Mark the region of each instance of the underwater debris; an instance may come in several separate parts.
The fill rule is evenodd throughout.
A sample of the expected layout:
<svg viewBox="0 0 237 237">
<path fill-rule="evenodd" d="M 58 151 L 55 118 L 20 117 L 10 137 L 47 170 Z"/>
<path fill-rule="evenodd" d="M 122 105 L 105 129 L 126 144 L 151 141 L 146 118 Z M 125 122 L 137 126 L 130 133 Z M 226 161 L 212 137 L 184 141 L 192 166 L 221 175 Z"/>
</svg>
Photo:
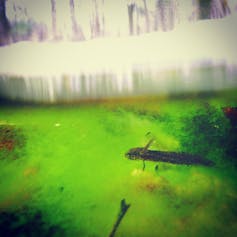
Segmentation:
<svg viewBox="0 0 237 237">
<path fill-rule="evenodd" d="M 144 174 L 140 176 L 140 177 L 137 181 L 136 186 L 135 186 L 137 191 L 145 192 L 149 193 L 153 193 L 155 191 L 159 188 L 161 188 L 160 181 L 161 180 L 159 180 L 150 174 L 148 173 L 144 173 Z"/>
<path fill-rule="evenodd" d="M 122 199 L 120 203 L 120 211 L 118 215 L 117 219 L 109 236 L 110 237 L 114 237 L 116 231 L 122 219 L 125 215 L 127 211 L 131 205 L 132 204 L 126 204 L 126 200 L 124 199 Z"/>
<path fill-rule="evenodd" d="M 23 148 L 23 147 L 25 144 L 26 139 L 21 130 L 22 129 L 17 128 L 15 125 L 11 124 L 0 123 L 0 159 L 10 158 L 15 159 L 19 158 L 20 152 L 19 154 L 19 149 Z"/>
<path fill-rule="evenodd" d="M 140 147 L 135 148 L 131 148 L 125 155 L 128 159 L 135 160 L 143 160 L 143 164 L 145 160 L 157 162 L 166 162 L 175 164 L 190 165 L 196 165 L 213 166 L 215 163 L 212 161 L 199 156 L 186 153 L 170 152 L 162 151 L 148 150 L 149 145 L 150 146 L 154 139 L 151 139 L 148 143 L 144 148 Z M 143 166 L 144 168 L 144 163 Z"/>
<path fill-rule="evenodd" d="M 36 175 L 37 175 L 37 174 L 39 171 L 39 167 L 33 166 L 29 166 L 31 167 L 27 167 L 27 168 L 23 170 L 23 176 L 27 178 L 28 177 L 32 177 Z"/>
<path fill-rule="evenodd" d="M 229 120 L 230 124 L 231 125 L 229 130 L 225 139 L 225 146 L 227 154 L 236 165 L 237 161 L 236 159 L 237 155 L 237 107 L 225 107 L 224 106 L 223 111 L 226 117 Z"/>
<path fill-rule="evenodd" d="M 155 175 L 150 172 L 142 172 L 140 176 L 135 179 L 134 187 L 136 192 L 139 193 L 146 193 L 152 195 L 152 194 L 162 196 L 169 196 L 170 198 L 174 196 L 174 189 L 171 185 L 169 181 L 164 177 L 160 175 L 160 176 Z"/>
<path fill-rule="evenodd" d="M 227 118 L 229 119 L 232 126 L 232 127 L 236 127 L 237 125 L 237 107 L 224 107 L 223 110 L 224 113 Z"/>
</svg>

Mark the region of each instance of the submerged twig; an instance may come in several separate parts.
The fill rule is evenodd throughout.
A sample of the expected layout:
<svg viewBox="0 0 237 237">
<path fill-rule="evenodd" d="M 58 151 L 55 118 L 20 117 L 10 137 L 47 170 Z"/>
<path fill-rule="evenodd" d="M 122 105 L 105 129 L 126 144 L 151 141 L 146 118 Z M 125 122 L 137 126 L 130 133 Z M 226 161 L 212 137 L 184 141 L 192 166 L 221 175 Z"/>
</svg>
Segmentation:
<svg viewBox="0 0 237 237">
<path fill-rule="evenodd" d="M 143 167 L 142 169 L 144 172 L 145 168 L 145 160 L 143 160 Z"/>
<path fill-rule="evenodd" d="M 126 203 L 125 199 L 122 199 L 120 203 L 120 211 L 118 215 L 117 219 L 109 236 L 110 237 L 114 237 L 116 231 L 122 219 L 126 213 L 128 209 L 130 206 L 130 204 L 126 204 Z"/>
</svg>

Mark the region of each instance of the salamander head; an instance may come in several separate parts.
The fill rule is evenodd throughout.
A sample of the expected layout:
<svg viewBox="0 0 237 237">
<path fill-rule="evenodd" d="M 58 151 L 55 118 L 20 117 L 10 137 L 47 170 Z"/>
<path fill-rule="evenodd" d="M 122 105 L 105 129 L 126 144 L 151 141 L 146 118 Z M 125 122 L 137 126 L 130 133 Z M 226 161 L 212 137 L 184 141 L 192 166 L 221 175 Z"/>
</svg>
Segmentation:
<svg viewBox="0 0 237 237">
<path fill-rule="evenodd" d="M 139 148 L 139 147 L 137 148 L 132 148 L 124 155 L 129 159 L 134 160 L 138 159 L 142 159 L 142 155 L 144 152 L 144 148 Z"/>
</svg>

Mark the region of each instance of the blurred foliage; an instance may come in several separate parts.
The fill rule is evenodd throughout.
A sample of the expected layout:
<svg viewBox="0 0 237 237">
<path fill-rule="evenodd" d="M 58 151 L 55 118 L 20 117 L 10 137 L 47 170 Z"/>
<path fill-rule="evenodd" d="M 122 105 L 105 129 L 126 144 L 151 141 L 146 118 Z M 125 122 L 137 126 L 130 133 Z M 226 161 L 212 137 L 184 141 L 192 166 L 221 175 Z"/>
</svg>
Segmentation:
<svg viewBox="0 0 237 237">
<path fill-rule="evenodd" d="M 181 143 L 182 149 L 186 152 L 191 152 L 198 155 L 206 157 L 212 158 L 220 156 L 225 156 L 233 140 L 230 135 L 231 131 L 230 123 L 224 114 L 222 110 L 209 105 L 210 104 L 206 104 L 198 109 L 198 110 L 184 118 L 183 119 L 183 130 L 184 132 L 181 137 Z"/>
<path fill-rule="evenodd" d="M 27 21 L 18 21 L 14 22 L 11 24 L 11 28 L 10 35 L 13 42 L 36 39 L 41 40 L 45 40 L 47 37 L 47 29 L 46 25 L 42 23 L 38 23 L 31 19 Z"/>
<path fill-rule="evenodd" d="M 16 159 L 23 155 L 24 150 L 23 148 L 25 144 L 26 140 L 26 139 L 21 129 L 16 127 L 15 125 L 9 124 L 0 124 L 0 159 Z"/>
<path fill-rule="evenodd" d="M 201 0 L 197 1 L 199 2 L 199 15 L 200 19 L 208 19 L 210 18 L 210 14 L 211 2 L 213 1 L 209 0 Z"/>
<path fill-rule="evenodd" d="M 32 32 L 33 26 L 34 25 L 30 22 L 21 21 L 19 22 L 15 22 L 12 24 L 11 31 L 11 35 L 14 41 L 18 40 L 16 39 L 26 40 L 28 39 Z"/>
</svg>

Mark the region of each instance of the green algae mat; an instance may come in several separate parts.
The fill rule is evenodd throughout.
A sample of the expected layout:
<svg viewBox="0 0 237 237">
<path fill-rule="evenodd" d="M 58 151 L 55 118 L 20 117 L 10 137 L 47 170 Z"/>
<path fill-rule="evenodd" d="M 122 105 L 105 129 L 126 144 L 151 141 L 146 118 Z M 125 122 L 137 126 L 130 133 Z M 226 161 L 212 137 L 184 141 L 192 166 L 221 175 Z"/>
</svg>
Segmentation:
<svg viewBox="0 0 237 237">
<path fill-rule="evenodd" d="M 237 105 L 236 91 L 213 94 L 151 98 L 105 101 L 67 105 L 10 105 L 2 104 L 0 110 L 0 236 L 59 236 L 102 237 L 110 236 L 123 237 L 190 236 L 237 236 L 237 208 L 236 135 L 235 114 L 228 116 Z M 183 152 L 204 157 L 214 162 L 215 166 L 209 167 L 198 165 L 179 165 L 160 162 L 147 162 L 144 170 L 142 160 L 130 160 L 125 157 L 126 152 L 133 147 L 144 147 L 151 137 L 155 138 L 150 149 L 171 152 Z M 129 207 L 121 218 L 119 211 L 122 206 Z M 119 217 L 120 220 L 115 232 L 111 231 Z"/>
</svg>

